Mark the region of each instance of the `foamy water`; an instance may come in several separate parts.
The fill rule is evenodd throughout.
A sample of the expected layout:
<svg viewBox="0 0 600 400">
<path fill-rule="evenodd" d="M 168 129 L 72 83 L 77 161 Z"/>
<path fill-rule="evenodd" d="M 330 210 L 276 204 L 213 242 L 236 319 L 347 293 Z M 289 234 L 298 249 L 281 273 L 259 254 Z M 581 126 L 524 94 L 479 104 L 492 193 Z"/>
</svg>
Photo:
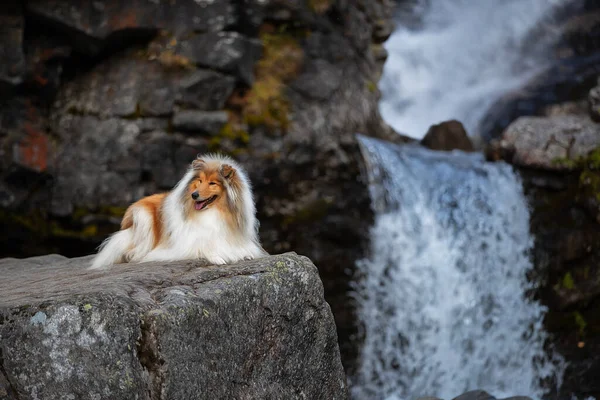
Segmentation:
<svg viewBox="0 0 600 400">
<path fill-rule="evenodd" d="M 437 153 L 413 146 L 394 146 L 371 139 L 360 138 L 363 152 L 368 162 L 372 197 L 377 219 L 371 233 L 372 245 L 371 256 L 358 263 L 360 278 L 356 286 L 359 319 L 364 327 L 364 341 L 358 374 L 351 379 L 353 399 L 411 400 L 423 396 L 436 396 L 449 399 L 469 390 L 482 389 L 499 398 L 522 394 L 540 400 L 544 392 L 541 379 L 553 378 L 560 383 L 564 363 L 560 357 L 547 355 L 543 347 L 547 336 L 541 326 L 545 308 L 524 295 L 532 287 L 525 275 L 531 267 L 529 252 L 533 243 L 529 231 L 529 212 L 520 181 L 511 168 L 503 163 L 485 163 L 479 154 Z"/>
<path fill-rule="evenodd" d="M 559 33 L 550 28 L 543 29 L 543 22 L 556 7 L 578 0 L 416 0 L 412 2 L 402 2 L 397 29 L 385 44 L 389 54 L 379 86 L 382 93 L 380 108 L 383 118 L 399 132 L 421 139 L 431 125 L 449 119 L 458 119 L 464 124 L 470 135 L 478 135 L 477 128 L 480 120 L 491 104 L 504 94 L 523 85 L 527 80 L 548 66 L 550 58 L 549 49 Z M 540 32 L 544 33 L 535 35 L 534 45 L 525 45 L 533 31 Z"/>
</svg>

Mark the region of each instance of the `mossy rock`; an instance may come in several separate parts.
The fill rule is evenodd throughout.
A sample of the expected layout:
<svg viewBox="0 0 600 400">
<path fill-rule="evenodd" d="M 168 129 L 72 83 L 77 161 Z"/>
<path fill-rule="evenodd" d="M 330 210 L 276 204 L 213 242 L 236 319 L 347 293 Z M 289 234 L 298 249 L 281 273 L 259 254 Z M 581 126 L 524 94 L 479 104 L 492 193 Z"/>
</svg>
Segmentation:
<svg viewBox="0 0 600 400">
<path fill-rule="evenodd" d="M 246 96 L 246 103 L 242 111 L 243 121 L 251 126 L 263 125 L 271 130 L 278 130 L 284 132 L 288 129 L 290 122 L 290 104 L 285 94 L 286 84 L 298 75 L 303 64 L 304 52 L 296 37 L 287 33 L 262 33 L 260 37 L 263 47 L 263 55 L 256 65 L 256 79 Z"/>
</svg>

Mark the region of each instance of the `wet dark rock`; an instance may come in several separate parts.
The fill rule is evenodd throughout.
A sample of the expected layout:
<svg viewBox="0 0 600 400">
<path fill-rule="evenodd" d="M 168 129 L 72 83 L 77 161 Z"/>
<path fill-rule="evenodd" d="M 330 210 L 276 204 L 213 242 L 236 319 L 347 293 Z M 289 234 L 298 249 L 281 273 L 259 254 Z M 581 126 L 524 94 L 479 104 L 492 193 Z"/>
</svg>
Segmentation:
<svg viewBox="0 0 600 400">
<path fill-rule="evenodd" d="M 495 400 L 497 399 L 485 391 L 479 390 L 475 390 L 463 394 L 453 399 L 454 400 Z"/>
<path fill-rule="evenodd" d="M 501 136 L 503 132 L 513 121 L 522 116 L 542 116 L 548 106 L 569 101 L 575 101 L 586 98 L 590 89 L 595 85 L 597 78 L 600 73 L 600 52 L 588 56 L 559 62 L 557 66 L 551 68 L 541 73 L 521 88 L 507 94 L 498 100 L 489 108 L 478 129 L 483 139 L 487 141 Z"/>
<path fill-rule="evenodd" d="M 518 167 L 531 209 L 530 229 L 535 239 L 533 258 L 534 268 L 530 277 L 540 285 L 535 294 L 548 309 L 545 319 L 545 328 L 551 335 L 551 343 L 568 363 L 560 389 L 549 397 L 555 399 L 569 398 L 573 393 L 582 399 L 600 393 L 600 387 L 592 383 L 600 368 L 600 364 L 593 353 L 600 343 L 598 335 L 600 331 L 599 309 L 600 293 L 600 277 L 596 267 L 600 261 L 600 220 L 596 220 L 586 207 L 587 196 L 580 185 L 580 170 L 533 169 L 528 167 Z"/>
<path fill-rule="evenodd" d="M 150 263 L 117 265 L 106 271 L 86 271 L 90 258 L 69 259 L 55 255 L 20 260 L 4 259 L 0 261 L 2 274 L 0 308 L 0 338 L 1 360 L 0 389 L 10 382 L 7 392 L 14 391 L 19 400 L 56 397 L 129 399 L 136 398 L 203 399 L 226 398 L 296 398 L 300 392 L 309 398 L 346 399 L 347 390 L 331 311 L 323 296 L 323 289 L 316 267 L 306 258 L 289 253 L 222 267 L 206 266 L 205 262 L 192 260 L 163 264 Z"/>
<path fill-rule="evenodd" d="M 597 2 L 588 0 L 587 2 L 579 2 L 580 7 L 566 20 L 562 24 L 560 28 L 562 38 L 558 45 L 557 53 L 563 57 L 592 54 L 600 49 L 600 7 Z"/>
<path fill-rule="evenodd" d="M 85 114 L 106 117 L 114 116 L 123 117 L 134 117 L 139 115 L 152 116 L 165 116 L 171 113 L 175 99 L 175 90 L 177 79 L 185 73 L 180 70 L 170 70 L 156 61 L 148 61 L 136 52 L 128 52 L 112 57 L 110 62 L 102 63 L 88 74 L 79 77 L 65 85 L 59 90 L 54 105 L 58 112 L 65 113 Z"/>
<path fill-rule="evenodd" d="M 235 17 L 229 0 L 203 1 L 184 0 L 178 2 L 176 8 L 169 2 L 136 0 L 125 2 L 114 0 L 94 1 L 83 7 L 76 1 L 50 0 L 33 0 L 27 2 L 27 11 L 43 23 L 60 29 L 69 35 L 75 47 L 88 54 L 95 55 L 109 47 L 123 48 L 127 45 L 152 36 L 160 30 L 166 30 L 178 36 L 186 33 L 198 31 L 218 31 L 234 23 Z"/>
<path fill-rule="evenodd" d="M 588 95 L 588 100 L 589 112 L 592 119 L 596 122 L 600 122 L 600 79 L 597 85 L 591 89 Z"/>
<path fill-rule="evenodd" d="M 203 111 L 183 110 L 175 113 L 173 120 L 173 128 L 177 130 L 194 132 L 217 135 L 223 127 L 228 121 L 228 114 L 224 111 Z"/>
<path fill-rule="evenodd" d="M 56 93 L 64 79 L 64 65 L 72 55 L 72 47 L 64 43 L 59 36 L 51 34 L 45 31 L 38 34 L 34 34 L 25 41 L 25 49 L 27 68 L 27 73 L 25 79 L 26 85 L 39 91 L 41 97 L 51 99 Z"/>
<path fill-rule="evenodd" d="M 347 38 L 338 32 L 333 31 L 325 33 L 320 32 L 316 32 L 310 35 L 306 40 L 305 53 L 311 58 L 317 60 L 325 60 L 332 64 L 352 59 L 354 55 L 354 52 L 349 43 Z"/>
<path fill-rule="evenodd" d="M 250 39 L 236 32 L 213 32 L 194 36 L 180 43 L 178 53 L 191 60 L 199 66 L 213 69 L 232 74 L 242 82 L 246 84 L 251 85 L 254 80 L 254 65 L 261 55 L 262 51 L 262 47 L 259 41 L 255 39 Z"/>
<path fill-rule="evenodd" d="M 315 60 L 306 66 L 304 72 L 292 83 L 292 88 L 307 97 L 319 100 L 326 100 L 331 97 L 332 93 L 339 88 L 342 82 L 342 72 L 332 64 L 324 60 Z"/>
<path fill-rule="evenodd" d="M 7 86 L 10 87 L 20 84 L 23 80 L 26 70 L 26 65 L 24 53 L 23 54 L 24 19 L 21 5 L 18 3 L 7 2 L 0 5 L 0 54 L 2 57 L 2 62 L 0 65 L 0 97 Z"/>
<path fill-rule="evenodd" d="M 235 78 L 231 76 L 226 75 L 210 70 L 198 70 L 183 78 L 179 83 L 179 89 L 177 97 L 177 103 L 183 106 L 208 111 L 223 109 L 226 101 L 232 93 L 235 87 Z"/>
<path fill-rule="evenodd" d="M 470 151 L 474 151 L 474 147 L 462 123 L 456 120 L 450 120 L 430 127 L 427 133 L 421 142 L 422 145 L 433 150 L 448 151 L 455 150 Z"/>
</svg>

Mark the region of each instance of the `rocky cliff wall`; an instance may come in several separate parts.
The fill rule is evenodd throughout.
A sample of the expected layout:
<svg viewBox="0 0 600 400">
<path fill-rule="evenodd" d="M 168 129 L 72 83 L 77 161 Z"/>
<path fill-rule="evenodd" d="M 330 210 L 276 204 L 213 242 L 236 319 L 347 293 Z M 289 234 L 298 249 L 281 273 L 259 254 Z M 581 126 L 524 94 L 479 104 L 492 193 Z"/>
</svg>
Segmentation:
<svg viewBox="0 0 600 400">
<path fill-rule="evenodd" d="M 0 7 L 2 54 L 7 55 L 0 69 L 0 172 L 0 216 L 3 226 L 1 248 L 3 255 L 24 256 L 54 252 L 75 256 L 90 254 L 105 236 L 115 230 L 126 205 L 142 196 L 171 188 L 195 154 L 216 150 L 233 156 L 249 169 L 258 204 L 261 238 L 268 252 L 280 252 L 292 249 L 311 257 L 319 268 L 339 328 L 343 348 L 351 349 L 346 340 L 355 330 L 347 293 L 352 264 L 366 250 L 368 227 L 372 219 L 367 188 L 360 173 L 361 161 L 354 133 L 393 137 L 377 112 L 378 91 L 376 86 L 386 54 L 381 44 L 391 32 L 392 0 L 273 0 L 49 1 L 30 0 Z"/>
<path fill-rule="evenodd" d="M 120 265 L 102 272 L 85 270 L 90 258 L 69 259 L 54 255 L 19 260 L 6 259 L 0 260 L 0 293 L 0 399 L 182 399 L 207 399 L 228 398 L 251 399 L 347 399 L 345 376 L 341 362 L 333 316 L 323 296 L 323 288 L 316 268 L 307 258 L 288 253 L 225 267 L 206 267 L 197 261 L 176 262 L 169 264 Z"/>
<path fill-rule="evenodd" d="M 549 307 L 545 320 L 546 329 L 552 334 L 552 344 L 565 358 L 568 363 L 560 393 L 554 393 L 557 399 L 569 398 L 574 393 L 579 398 L 600 397 L 600 385 L 596 378 L 600 370 L 600 361 L 597 356 L 600 348 L 600 123 L 595 121 L 599 102 L 600 85 L 590 91 L 586 99 L 547 107 L 544 116 L 518 118 L 505 130 L 501 140 L 492 144 L 489 155 L 503 157 L 519 169 L 531 207 L 531 230 L 536 240 L 533 254 L 534 268 L 530 279 L 540 284 L 533 294 Z"/>
</svg>

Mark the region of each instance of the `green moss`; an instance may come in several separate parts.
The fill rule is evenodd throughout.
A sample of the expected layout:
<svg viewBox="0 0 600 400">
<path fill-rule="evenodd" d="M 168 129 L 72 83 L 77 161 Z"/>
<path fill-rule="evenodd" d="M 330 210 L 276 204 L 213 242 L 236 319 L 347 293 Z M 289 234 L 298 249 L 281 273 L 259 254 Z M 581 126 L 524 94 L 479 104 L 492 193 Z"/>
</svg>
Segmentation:
<svg viewBox="0 0 600 400">
<path fill-rule="evenodd" d="M 97 213 L 104 215 L 112 216 L 117 217 L 122 217 L 125 213 L 127 209 L 127 207 L 117 206 L 100 206 Z"/>
<path fill-rule="evenodd" d="M 564 276 L 562 280 L 562 287 L 566 289 L 571 290 L 575 288 L 575 286 L 573 278 L 570 272 L 567 272 Z"/>
<path fill-rule="evenodd" d="M 370 80 L 369 79 L 366 83 L 367 90 L 369 90 L 369 92 L 374 93 L 377 91 L 377 84 L 374 82 Z"/>
<path fill-rule="evenodd" d="M 331 6 L 333 1 L 329 0 L 308 0 L 308 5 L 311 10 L 315 13 L 318 14 L 322 14 L 326 12 Z"/>
<path fill-rule="evenodd" d="M 80 230 L 71 229 L 67 229 L 61 226 L 56 222 L 50 222 L 50 233 L 52 236 L 70 238 L 90 238 L 94 237 L 98 235 L 98 228 L 96 225 L 92 224 L 86 226 Z"/>
<path fill-rule="evenodd" d="M 573 313 L 573 317 L 578 330 L 579 335 L 583 336 L 585 332 L 587 325 L 586 321 L 580 313 L 576 311 L 576 312 Z"/>
<path fill-rule="evenodd" d="M 600 202 L 600 147 L 593 150 L 585 156 L 581 156 L 573 159 L 567 158 L 558 158 L 552 161 L 556 164 L 563 166 L 573 170 L 577 170 L 581 171 L 579 177 L 579 197 L 591 197 Z"/>
<path fill-rule="evenodd" d="M 281 284 L 283 281 L 282 274 L 289 272 L 289 268 L 287 267 L 286 263 L 282 261 L 277 261 L 275 265 L 269 268 L 266 276 L 268 281 L 273 284 Z"/>
<path fill-rule="evenodd" d="M 232 121 L 223 126 L 223 127 L 217 135 L 213 136 L 209 142 L 209 151 L 219 151 L 224 152 L 223 140 L 228 140 L 233 143 L 237 147 L 231 152 L 230 150 L 231 155 L 237 155 L 241 152 L 245 151 L 250 140 L 250 134 L 239 124 Z"/>
<path fill-rule="evenodd" d="M 297 76 L 303 63 L 304 53 L 296 37 L 286 33 L 264 33 L 260 36 L 263 47 L 263 55 L 257 63 L 255 70 L 256 80 L 247 94 L 242 112 L 243 121 L 251 126 L 265 126 L 272 131 L 277 130 L 284 132 L 288 129 L 290 121 L 290 104 L 285 94 L 285 84 Z"/>
</svg>

